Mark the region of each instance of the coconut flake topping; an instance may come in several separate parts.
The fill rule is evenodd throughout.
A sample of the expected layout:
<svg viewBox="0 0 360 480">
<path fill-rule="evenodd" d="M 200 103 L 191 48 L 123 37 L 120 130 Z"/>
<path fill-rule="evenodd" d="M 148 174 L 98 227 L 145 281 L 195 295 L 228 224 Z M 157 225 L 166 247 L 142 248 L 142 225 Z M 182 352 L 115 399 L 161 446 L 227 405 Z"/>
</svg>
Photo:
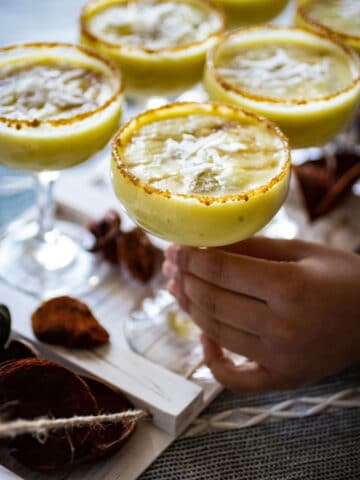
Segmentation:
<svg viewBox="0 0 360 480">
<path fill-rule="evenodd" d="M 248 46 L 241 46 L 226 53 L 217 61 L 217 68 L 222 77 L 231 84 L 259 95 L 282 99 L 309 100 L 326 96 L 347 87 L 352 81 L 351 69 L 346 59 L 337 54 L 324 49 L 302 45 L 275 45 L 272 40 L 272 44 L 252 44 Z"/>
<path fill-rule="evenodd" d="M 131 173 L 145 183 L 161 190 L 176 193 L 205 196 L 222 196 L 243 193 L 265 184 L 279 173 L 287 159 L 282 141 L 264 126 L 247 122 L 241 123 L 218 116 L 193 114 L 187 117 L 180 117 L 158 121 L 144 126 L 134 134 L 129 144 L 125 146 L 121 154 L 122 159 Z"/>
<path fill-rule="evenodd" d="M 0 67 L 0 116 L 12 119 L 40 120 L 68 118 L 97 108 L 111 97 L 112 91 L 110 79 L 97 71 L 73 65 L 43 63 L 45 64 L 5 65 Z"/>
<path fill-rule="evenodd" d="M 221 25 L 220 17 L 206 8 L 201 8 L 194 4 L 178 2 L 151 0 L 139 0 L 108 7 L 96 13 L 89 21 L 90 30 L 99 37 L 111 43 L 133 47 L 145 48 L 149 50 L 156 50 L 186 45 L 195 42 L 202 41 L 218 30 Z"/>
</svg>

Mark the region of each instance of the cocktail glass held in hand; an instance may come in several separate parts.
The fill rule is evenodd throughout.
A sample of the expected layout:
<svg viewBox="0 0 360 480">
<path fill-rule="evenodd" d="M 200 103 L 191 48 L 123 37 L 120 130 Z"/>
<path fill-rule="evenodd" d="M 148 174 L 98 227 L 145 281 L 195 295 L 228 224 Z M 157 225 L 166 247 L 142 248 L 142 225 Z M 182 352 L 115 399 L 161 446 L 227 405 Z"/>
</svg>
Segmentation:
<svg viewBox="0 0 360 480">
<path fill-rule="evenodd" d="M 94 269 L 94 261 L 80 244 L 86 233 L 83 229 L 67 222 L 54 222 L 53 188 L 60 171 L 85 161 L 97 151 L 104 147 L 118 127 L 123 101 L 123 87 L 120 73 L 116 65 L 88 49 L 68 44 L 52 44 L 40 43 L 21 45 L 0 49 L 0 163 L 9 167 L 33 172 L 35 181 L 38 207 L 37 221 L 12 231 L 0 244 L 0 274 L 8 283 L 41 297 L 45 297 L 68 292 L 79 292 L 92 287 L 98 282 L 97 273 Z"/>
<path fill-rule="evenodd" d="M 114 189 L 124 208 L 135 222 L 149 232 L 170 242 L 195 247 L 214 247 L 230 244 L 246 238 L 262 228 L 274 216 L 285 200 L 290 179 L 290 154 L 287 140 L 277 127 L 253 114 L 228 105 L 205 103 L 175 103 L 168 106 L 146 112 L 133 119 L 120 130 L 113 141 L 112 174 Z M 159 294 L 156 302 L 147 303 L 126 321 L 125 330 L 131 347 L 140 354 L 183 373 L 199 353 L 197 337 L 193 341 L 169 334 L 176 322 L 181 333 L 190 324 L 179 318 L 174 320 L 174 314 L 182 315 L 176 307 L 169 310 L 166 298 Z"/>
</svg>

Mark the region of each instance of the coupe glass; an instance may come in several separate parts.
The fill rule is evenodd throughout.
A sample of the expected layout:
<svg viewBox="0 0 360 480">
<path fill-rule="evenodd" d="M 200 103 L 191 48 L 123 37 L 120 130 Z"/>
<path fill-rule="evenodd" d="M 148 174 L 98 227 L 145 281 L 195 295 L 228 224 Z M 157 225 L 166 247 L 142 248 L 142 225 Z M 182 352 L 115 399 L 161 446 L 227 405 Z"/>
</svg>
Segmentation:
<svg viewBox="0 0 360 480">
<path fill-rule="evenodd" d="M 332 37 L 298 28 L 289 28 L 270 26 L 248 29 L 242 29 L 223 36 L 208 54 L 204 80 L 205 87 L 211 99 L 226 102 L 237 105 L 264 116 L 277 124 L 288 137 L 293 149 L 303 149 L 302 153 L 295 150 L 293 157 L 306 159 L 305 149 L 327 145 L 350 123 L 355 114 L 360 95 L 360 62 L 354 51 L 338 42 Z M 255 86 L 247 89 L 224 77 L 221 68 L 221 60 L 232 55 L 236 55 L 237 48 L 246 47 L 251 51 L 252 46 L 266 44 L 273 45 L 280 41 L 285 45 L 289 43 L 302 44 L 314 49 L 319 48 L 325 51 L 333 52 L 345 61 L 351 72 L 351 79 L 346 87 L 322 98 L 307 99 L 288 99 L 265 96 L 257 93 Z M 274 236 L 282 238 L 291 238 L 297 235 L 297 226 L 287 215 L 283 208 L 280 214 L 268 228 L 269 236 Z M 259 69 L 263 68 L 265 58 L 259 61 Z M 257 79 L 261 78 L 260 73 L 253 72 Z M 282 68 L 274 64 L 274 73 L 276 68 Z M 236 79 L 236 70 L 232 74 Z M 293 66 L 294 72 L 297 66 Z M 290 76 L 294 74 L 290 71 Z"/>
<path fill-rule="evenodd" d="M 290 175 L 290 153 L 287 141 L 279 129 L 265 120 L 231 106 L 207 103 L 175 103 L 171 105 L 143 113 L 126 124 L 115 136 L 112 147 L 112 179 L 115 192 L 126 211 L 137 224 L 159 238 L 178 244 L 202 248 L 231 244 L 248 237 L 262 228 L 277 212 L 286 198 Z M 252 125 L 266 133 L 266 138 L 276 139 L 276 148 L 279 156 L 276 173 L 260 183 L 258 187 L 249 190 L 238 193 L 220 197 L 211 197 L 211 192 L 207 196 L 171 193 L 166 186 L 160 190 L 136 177 L 124 160 L 123 148 L 127 145 L 137 130 L 158 121 L 180 118 L 184 122 L 185 142 L 189 140 L 191 128 L 191 120 L 189 120 L 189 131 L 186 127 L 187 118 L 192 115 L 219 116 L 237 124 Z M 146 299 L 142 303 L 125 322 L 125 332 L 130 345 L 138 353 L 180 373 L 186 372 L 199 358 L 201 351 L 195 332 L 195 328 L 186 314 L 180 312 L 172 297 L 160 290 L 156 296 L 156 302 Z M 202 143 L 203 152 L 212 154 L 213 140 L 207 146 L 206 141 Z M 139 156 L 146 163 L 147 143 L 141 143 L 144 154 Z M 192 154 L 188 158 L 188 168 L 192 167 Z M 168 136 L 164 131 L 162 141 L 166 143 Z M 152 128 L 150 138 L 157 138 Z M 182 150 L 178 155 L 186 155 Z"/>
<path fill-rule="evenodd" d="M 295 23 L 317 32 L 321 32 L 334 35 L 345 44 L 352 48 L 360 55 L 360 2 L 352 0 L 299 0 L 297 4 Z M 333 146 L 334 150 L 346 151 L 353 151 L 358 154 L 360 159 L 360 105 L 359 105 L 355 121 L 336 138 Z M 360 181 L 354 187 L 354 193 L 360 197 Z"/>
<path fill-rule="evenodd" d="M 159 107 L 175 100 L 202 100 L 202 92 L 196 86 L 201 80 L 207 51 L 214 43 L 219 34 L 225 30 L 224 14 L 221 9 L 210 2 L 202 0 L 114 0 L 92 0 L 84 6 L 80 19 L 82 43 L 95 49 L 115 61 L 121 68 L 126 85 L 127 119 L 147 109 Z M 193 33 L 186 31 L 190 24 Z M 204 30 L 205 18 L 209 26 Z M 185 96 L 181 97 L 186 92 Z"/>
<path fill-rule="evenodd" d="M 116 65 L 88 49 L 69 44 L 55 43 L 39 43 L 14 46 L 0 49 L 0 85 L 3 84 L 2 95 L 6 94 L 7 81 L 3 75 L 8 65 L 21 67 L 27 64 L 35 65 L 39 64 L 87 66 L 107 79 L 110 90 L 106 98 L 102 99 L 98 106 L 66 118 L 39 119 L 33 116 L 30 110 L 19 111 L 19 118 L 14 118 L 14 114 L 6 116 L 6 110 L 0 118 L 0 163 L 8 167 L 32 172 L 36 186 L 37 206 L 37 221 L 28 224 L 9 233 L 0 243 L 0 274 L 4 280 L 17 287 L 42 298 L 67 293 L 79 293 L 97 285 L 99 280 L 93 257 L 82 245 L 89 238 L 84 228 L 67 222 L 54 222 L 53 188 L 60 171 L 84 162 L 96 152 L 104 147 L 118 127 L 123 101 L 123 86 L 119 70 Z M 27 94 L 35 97 L 40 87 L 33 77 L 34 91 Z"/>
</svg>

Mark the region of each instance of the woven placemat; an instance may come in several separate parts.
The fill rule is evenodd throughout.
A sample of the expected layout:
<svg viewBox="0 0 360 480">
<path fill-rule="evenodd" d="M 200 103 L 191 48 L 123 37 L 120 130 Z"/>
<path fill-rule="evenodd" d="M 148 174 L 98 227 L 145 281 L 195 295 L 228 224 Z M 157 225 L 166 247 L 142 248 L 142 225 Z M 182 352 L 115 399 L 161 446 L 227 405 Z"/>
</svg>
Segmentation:
<svg viewBox="0 0 360 480">
<path fill-rule="evenodd" d="M 327 480 L 360 480 L 360 408 L 335 408 L 320 415 L 302 419 L 275 421 L 240 430 L 223 430 L 177 440 L 153 465 L 146 473 L 141 476 L 141 480 L 302 480 L 306 479 Z M 302 396 L 315 397 L 324 396 L 360 386 L 360 367 L 326 379 L 319 383 L 296 390 L 257 395 L 236 395 L 226 391 L 208 408 L 204 415 L 209 415 L 226 410 L 249 406 L 267 406 Z"/>
</svg>

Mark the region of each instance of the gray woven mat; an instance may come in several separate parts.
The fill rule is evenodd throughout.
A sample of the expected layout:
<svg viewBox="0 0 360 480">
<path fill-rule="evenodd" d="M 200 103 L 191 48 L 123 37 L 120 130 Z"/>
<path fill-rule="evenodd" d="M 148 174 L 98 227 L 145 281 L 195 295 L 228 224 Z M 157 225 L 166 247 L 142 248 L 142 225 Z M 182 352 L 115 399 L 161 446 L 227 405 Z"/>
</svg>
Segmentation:
<svg viewBox="0 0 360 480">
<path fill-rule="evenodd" d="M 326 480 L 360 480 L 360 410 L 355 409 L 338 409 L 315 417 L 269 423 L 241 430 L 215 432 L 192 438 L 183 438 L 176 441 L 153 465 L 141 478 L 141 480 L 299 480 L 307 479 Z M 277 403 L 295 396 L 320 396 L 360 385 L 360 367 L 325 380 L 318 384 L 309 386 L 290 392 L 282 392 L 259 395 L 245 395 L 241 396 L 225 392 L 211 405 L 205 413 L 213 413 L 242 406 L 267 405 Z"/>
</svg>

